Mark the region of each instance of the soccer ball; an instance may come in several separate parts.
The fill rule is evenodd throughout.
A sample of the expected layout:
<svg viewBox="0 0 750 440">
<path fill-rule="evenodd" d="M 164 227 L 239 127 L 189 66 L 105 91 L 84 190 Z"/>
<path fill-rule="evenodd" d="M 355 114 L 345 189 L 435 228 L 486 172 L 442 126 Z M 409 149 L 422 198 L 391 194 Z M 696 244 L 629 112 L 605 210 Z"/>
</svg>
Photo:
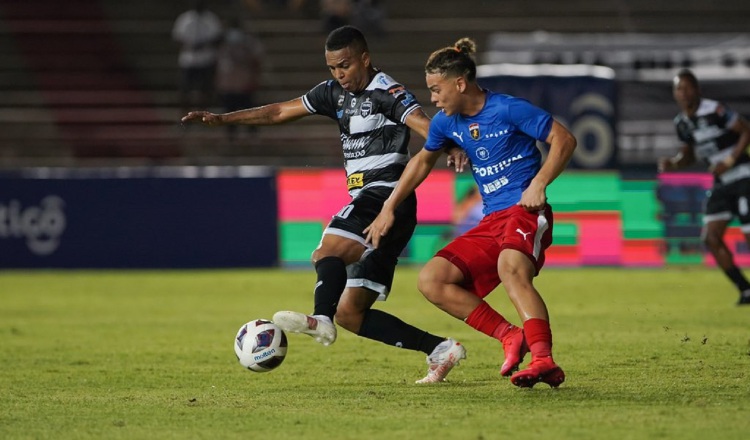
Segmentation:
<svg viewBox="0 0 750 440">
<path fill-rule="evenodd" d="M 239 362 L 243 367 L 255 372 L 267 372 L 279 367 L 285 358 L 287 350 L 287 336 L 277 325 L 270 321 L 262 319 L 258 319 L 242 325 L 235 338 L 234 349 Z"/>
</svg>

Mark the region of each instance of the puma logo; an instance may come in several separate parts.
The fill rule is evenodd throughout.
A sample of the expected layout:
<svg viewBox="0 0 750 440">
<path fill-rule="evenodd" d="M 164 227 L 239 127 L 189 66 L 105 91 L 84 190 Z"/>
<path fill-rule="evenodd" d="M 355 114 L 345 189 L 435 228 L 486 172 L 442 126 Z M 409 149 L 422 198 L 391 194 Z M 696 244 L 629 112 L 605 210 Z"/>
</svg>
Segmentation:
<svg viewBox="0 0 750 440">
<path fill-rule="evenodd" d="M 521 230 L 520 231 L 520 228 L 516 229 L 517 230 L 515 231 L 519 233 L 524 237 L 524 240 L 526 240 L 527 235 L 531 234 L 529 233 L 531 232 L 525 232 Z"/>
<path fill-rule="evenodd" d="M 462 143 L 463 141 L 462 137 L 463 133 L 458 133 L 454 131 L 452 134 L 454 136 L 458 138 Z"/>
</svg>

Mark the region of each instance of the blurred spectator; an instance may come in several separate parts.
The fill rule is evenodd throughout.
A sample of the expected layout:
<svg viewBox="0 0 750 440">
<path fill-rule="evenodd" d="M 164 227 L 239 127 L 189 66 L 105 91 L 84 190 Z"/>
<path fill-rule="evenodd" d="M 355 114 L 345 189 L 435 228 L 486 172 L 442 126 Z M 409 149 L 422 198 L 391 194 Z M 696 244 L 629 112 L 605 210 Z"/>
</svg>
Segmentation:
<svg viewBox="0 0 750 440">
<path fill-rule="evenodd" d="M 216 88 L 225 113 L 256 106 L 254 93 L 260 86 L 264 53 L 264 47 L 258 38 L 244 31 L 239 18 L 233 18 L 229 23 L 222 43 L 218 51 Z M 234 125 L 227 125 L 227 132 L 230 140 L 234 139 L 238 127 Z M 254 131 L 257 127 L 249 126 L 244 127 L 249 131 Z"/>
<path fill-rule="evenodd" d="M 357 27 L 366 34 L 373 35 L 377 37 L 381 37 L 385 36 L 385 26 L 386 12 L 383 0 L 354 0 L 352 7 L 352 24 Z"/>
<path fill-rule="evenodd" d="M 214 13 L 207 9 L 203 0 L 193 0 L 193 5 L 191 9 L 180 14 L 175 21 L 172 31 L 172 38 L 182 45 L 179 52 L 178 64 L 181 72 L 180 85 L 180 100 L 184 112 L 193 107 L 205 108 L 210 105 L 213 98 L 217 55 L 217 47 L 223 36 L 221 23 L 219 19 Z"/>
<path fill-rule="evenodd" d="M 351 0 L 321 0 L 320 6 L 323 31 L 327 34 L 338 28 L 349 24 L 352 12 L 352 5 Z"/>
</svg>

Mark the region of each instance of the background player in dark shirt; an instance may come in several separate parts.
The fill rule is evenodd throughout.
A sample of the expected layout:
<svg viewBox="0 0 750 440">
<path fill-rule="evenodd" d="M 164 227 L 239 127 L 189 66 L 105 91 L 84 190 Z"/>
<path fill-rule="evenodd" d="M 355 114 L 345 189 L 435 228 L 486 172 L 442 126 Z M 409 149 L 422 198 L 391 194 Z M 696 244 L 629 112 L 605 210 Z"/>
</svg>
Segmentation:
<svg viewBox="0 0 750 440">
<path fill-rule="evenodd" d="M 673 95 L 682 112 L 674 118 L 678 136 L 683 143 L 680 151 L 675 157 L 659 159 L 659 171 L 675 170 L 700 161 L 706 163 L 714 176 L 714 184 L 709 194 L 704 210 L 702 239 L 727 277 L 736 285 L 740 295 L 738 304 L 750 304 L 750 283 L 734 262 L 733 255 L 723 239 L 728 225 L 735 216 L 739 218 L 746 241 L 750 244 L 750 158 L 746 152 L 750 141 L 750 126 L 745 119 L 722 103 L 701 97 L 698 81 L 690 70 L 684 69 L 675 76 L 673 84 Z"/>
<path fill-rule="evenodd" d="M 426 138 L 430 121 L 415 98 L 406 88 L 372 65 L 366 40 L 359 30 L 348 25 L 330 32 L 326 42 L 325 52 L 326 63 L 334 79 L 322 82 L 301 97 L 289 101 L 223 114 L 215 114 L 203 111 L 189 113 L 181 120 L 202 122 L 208 125 L 232 124 L 267 125 L 279 124 L 315 114 L 327 116 L 337 122 L 340 130 L 349 192 L 353 199 L 335 215 L 325 230 L 320 244 L 311 256 L 318 276 L 314 292 L 315 303 L 313 315 L 289 311 L 276 312 L 272 320 L 286 331 L 308 334 L 324 345 L 332 344 L 336 338 L 336 328 L 332 321 L 334 317 L 339 325 L 356 334 L 394 346 L 428 353 L 428 375 L 418 382 L 440 382 L 465 354 L 465 348 L 455 340 L 436 336 L 414 327 L 387 313 L 370 308 L 378 298 L 384 299 L 389 294 L 398 257 L 413 233 L 416 223 L 416 197 L 413 192 L 397 212 L 397 229 L 377 250 L 366 244 L 363 231 L 372 221 L 395 186 L 409 159 L 408 145 L 411 128 Z M 454 149 L 449 161 L 460 171 L 466 158 L 459 149 Z"/>
</svg>

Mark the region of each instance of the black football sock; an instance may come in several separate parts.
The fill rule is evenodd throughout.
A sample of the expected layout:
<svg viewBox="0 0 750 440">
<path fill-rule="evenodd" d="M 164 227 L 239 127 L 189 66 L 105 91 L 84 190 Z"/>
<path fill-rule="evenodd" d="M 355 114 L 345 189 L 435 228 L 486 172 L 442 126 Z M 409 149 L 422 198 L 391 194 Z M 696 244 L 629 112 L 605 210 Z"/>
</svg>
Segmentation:
<svg viewBox="0 0 750 440">
<path fill-rule="evenodd" d="M 730 269 L 723 271 L 726 275 L 737 287 L 741 292 L 750 289 L 750 284 L 738 267 L 735 266 Z"/>
<path fill-rule="evenodd" d="M 421 351 L 429 355 L 434 350 L 436 346 L 445 340 L 445 338 L 439 337 L 417 328 L 406 323 L 394 316 L 379 310 L 371 309 L 365 312 L 364 318 L 358 335 L 390 345 L 416 351 Z"/>
<path fill-rule="evenodd" d="M 315 268 L 317 273 L 317 281 L 314 293 L 314 315 L 326 315 L 333 320 L 339 300 L 346 286 L 347 278 L 346 266 L 342 259 L 335 257 L 324 257 L 315 264 Z"/>
</svg>

